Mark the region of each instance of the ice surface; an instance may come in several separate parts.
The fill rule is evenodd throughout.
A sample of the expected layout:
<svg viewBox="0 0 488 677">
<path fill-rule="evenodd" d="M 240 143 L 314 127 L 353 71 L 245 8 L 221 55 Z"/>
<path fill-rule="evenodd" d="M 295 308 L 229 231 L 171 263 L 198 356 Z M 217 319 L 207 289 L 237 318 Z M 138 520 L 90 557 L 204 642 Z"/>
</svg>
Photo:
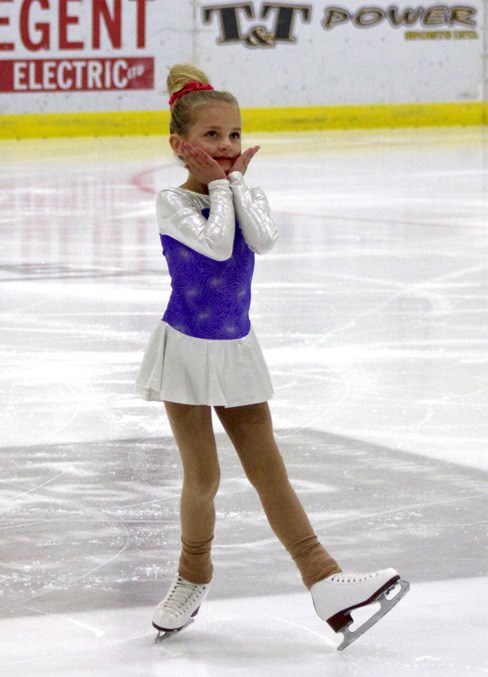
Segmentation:
<svg viewBox="0 0 488 677">
<path fill-rule="evenodd" d="M 478 602 L 488 595 L 488 580 L 484 578 L 417 584 L 394 610 L 343 653 L 336 652 L 337 636 L 316 617 L 306 593 L 240 599 L 230 595 L 226 600 L 208 600 L 195 623 L 181 633 L 162 644 L 154 644 L 156 634 L 147 627 L 147 618 L 153 611 L 147 607 L 129 607 L 123 610 L 109 609 L 71 613 L 35 614 L 0 621 L 1 638 L 9 645 L 2 663 L 2 675 L 9 677 L 22 674 L 51 677 L 98 675 L 152 675 L 164 677 L 217 677 L 259 675 L 283 675 L 287 677 L 312 677 L 320 675 L 371 677 L 408 677 L 412 675 L 454 677 L 486 674 L 486 622 L 480 622 L 482 611 Z"/>
<path fill-rule="evenodd" d="M 295 569 L 269 529 L 258 502 L 217 422 L 222 471 L 215 550 L 215 581 L 209 598 L 193 626 L 164 645 L 154 645 L 150 618 L 173 573 L 178 551 L 178 500 L 181 470 L 162 407 L 136 400 L 132 385 L 147 337 L 163 311 L 169 287 L 153 216 L 155 190 L 182 182 L 182 170 L 172 161 L 165 138 L 24 141 L 0 143 L 0 304 L 1 360 L 0 429 L 0 674 L 5 675 L 163 675 L 167 677 L 247 675 L 314 676 L 322 674 L 386 677 L 488 674 L 486 642 L 488 471 L 488 319 L 487 140 L 484 128 L 275 135 L 249 138 L 263 147 L 249 169 L 249 181 L 265 188 L 282 232 L 274 252 L 257 261 L 251 316 L 271 370 L 276 393 L 272 405 L 277 438 L 293 481 L 322 540 L 345 568 L 362 570 L 394 565 L 412 584 L 411 591 L 390 614 L 342 655 L 335 652 L 339 639 L 316 615 Z"/>
</svg>

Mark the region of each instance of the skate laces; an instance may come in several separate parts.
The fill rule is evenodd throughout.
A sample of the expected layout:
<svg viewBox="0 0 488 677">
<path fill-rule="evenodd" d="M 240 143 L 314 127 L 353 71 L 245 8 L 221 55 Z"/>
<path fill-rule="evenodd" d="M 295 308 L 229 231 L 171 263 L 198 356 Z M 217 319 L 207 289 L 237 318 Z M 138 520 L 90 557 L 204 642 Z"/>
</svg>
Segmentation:
<svg viewBox="0 0 488 677">
<path fill-rule="evenodd" d="M 331 582 L 338 583 L 359 583 L 367 581 L 372 579 L 377 576 L 377 572 L 369 573 L 340 572 L 330 576 L 327 580 Z"/>
<path fill-rule="evenodd" d="M 179 577 L 165 599 L 157 606 L 174 615 L 178 615 L 188 604 L 195 593 L 204 588 L 204 586 L 190 583 Z"/>
</svg>

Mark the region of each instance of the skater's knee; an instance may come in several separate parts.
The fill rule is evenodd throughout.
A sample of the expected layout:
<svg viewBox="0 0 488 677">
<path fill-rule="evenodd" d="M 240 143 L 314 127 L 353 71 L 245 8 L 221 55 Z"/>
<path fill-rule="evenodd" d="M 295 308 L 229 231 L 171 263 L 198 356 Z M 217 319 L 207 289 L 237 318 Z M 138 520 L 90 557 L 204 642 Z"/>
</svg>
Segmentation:
<svg viewBox="0 0 488 677">
<path fill-rule="evenodd" d="M 220 482 L 220 471 L 217 466 L 216 468 L 207 468 L 190 471 L 185 471 L 183 487 L 185 491 L 191 494 L 195 499 L 206 500 L 211 500 L 216 496 Z"/>
<path fill-rule="evenodd" d="M 273 487 L 279 487 L 288 482 L 288 475 L 284 464 L 279 454 L 271 459 L 261 458 L 257 455 L 252 461 L 247 460 L 244 464 L 244 469 L 248 479 L 254 488 L 260 493 L 267 490 L 274 490 Z"/>
</svg>

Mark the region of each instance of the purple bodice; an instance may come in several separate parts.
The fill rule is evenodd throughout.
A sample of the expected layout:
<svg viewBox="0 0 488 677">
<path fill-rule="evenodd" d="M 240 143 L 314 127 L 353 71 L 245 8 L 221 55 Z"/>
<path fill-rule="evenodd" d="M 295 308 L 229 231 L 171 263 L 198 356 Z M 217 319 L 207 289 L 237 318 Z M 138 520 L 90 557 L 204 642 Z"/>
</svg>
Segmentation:
<svg viewBox="0 0 488 677">
<path fill-rule="evenodd" d="M 250 332 L 249 310 L 251 299 L 251 283 L 254 267 L 254 254 L 247 245 L 237 223 L 236 224 L 232 256 L 224 261 L 217 261 L 201 254 L 168 235 L 160 234 L 164 255 L 167 261 L 171 282 L 172 290 L 166 311 L 162 319 L 181 333 L 197 338 L 218 340 L 243 338 Z M 201 213 L 208 219 L 209 210 L 205 208 Z"/>
</svg>

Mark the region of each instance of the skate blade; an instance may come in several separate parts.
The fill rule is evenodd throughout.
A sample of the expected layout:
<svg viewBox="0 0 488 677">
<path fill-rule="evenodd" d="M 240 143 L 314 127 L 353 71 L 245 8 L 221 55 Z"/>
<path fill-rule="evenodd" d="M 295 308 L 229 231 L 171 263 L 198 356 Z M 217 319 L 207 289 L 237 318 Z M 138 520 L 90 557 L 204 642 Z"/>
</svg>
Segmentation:
<svg viewBox="0 0 488 677">
<path fill-rule="evenodd" d="M 159 630 L 157 635 L 154 641 L 155 644 L 159 644 L 167 642 L 169 640 L 193 623 L 195 619 L 191 618 L 185 625 L 180 628 L 174 630 L 162 631 L 164 630 Z"/>
<path fill-rule="evenodd" d="M 395 584 L 381 594 L 371 603 L 379 602 L 381 606 L 379 610 L 355 630 L 350 630 L 349 627 L 353 622 L 352 620 L 339 631 L 343 633 L 343 641 L 337 648 L 338 651 L 342 651 L 362 635 L 379 621 L 384 616 L 403 598 L 410 588 L 409 582 L 401 579 L 398 579 Z M 397 588 L 399 588 L 394 597 L 389 598 L 386 596 Z"/>
</svg>

